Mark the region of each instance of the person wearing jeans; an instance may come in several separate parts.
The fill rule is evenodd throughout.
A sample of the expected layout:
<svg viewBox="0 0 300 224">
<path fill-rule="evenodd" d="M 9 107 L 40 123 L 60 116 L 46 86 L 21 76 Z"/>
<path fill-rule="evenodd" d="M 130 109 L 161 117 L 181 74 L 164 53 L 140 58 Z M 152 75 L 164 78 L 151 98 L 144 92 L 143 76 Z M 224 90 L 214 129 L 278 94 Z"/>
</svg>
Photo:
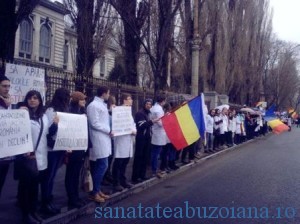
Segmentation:
<svg viewBox="0 0 300 224">
<path fill-rule="evenodd" d="M 109 98 L 110 92 L 107 87 L 99 87 L 97 90 L 97 95 L 92 102 L 88 105 L 87 110 L 87 114 L 89 129 L 89 135 L 91 142 L 92 146 L 89 153 L 90 160 L 91 166 L 91 172 L 93 183 L 93 189 L 89 196 L 89 199 L 99 203 L 100 202 L 105 202 L 105 199 L 107 199 L 110 197 L 101 191 L 101 185 L 103 178 L 108 166 L 108 158 L 111 154 L 112 149 L 111 142 L 111 137 L 114 135 L 111 131 L 109 114 L 107 106 L 105 102 Z"/>
<path fill-rule="evenodd" d="M 53 203 L 53 195 L 52 195 L 54 184 L 54 180 L 56 176 L 58 169 L 62 166 L 65 154 L 65 151 L 55 151 L 51 149 L 48 152 L 48 167 L 45 171 L 40 174 L 41 184 L 41 188 L 42 202 L 41 211 L 46 214 L 54 215 L 59 213 L 60 209 L 56 207 Z M 70 91 L 64 88 L 58 88 L 55 92 L 51 103 L 45 113 L 47 115 L 50 126 L 49 129 L 49 134 L 48 138 L 54 142 L 56 140 L 58 128 L 59 117 L 57 116 L 57 112 L 69 112 Z"/>
<path fill-rule="evenodd" d="M 96 161 L 90 161 L 91 174 L 93 182 L 93 191 L 92 189 L 91 195 L 96 195 L 100 192 L 101 188 L 100 188 L 102 180 L 107 169 L 108 165 L 108 157 L 104 158 L 97 159 Z M 100 199 L 99 198 L 100 202 L 101 202 L 105 201 Z"/>
<path fill-rule="evenodd" d="M 161 120 L 159 120 L 159 121 L 152 125 L 152 132 L 151 145 L 152 143 L 151 157 L 152 175 L 155 176 L 162 177 L 162 173 L 158 172 L 157 174 L 158 161 L 158 157 L 163 146 L 166 145 L 166 133 L 163 127 Z M 151 115 L 151 119 L 158 119 L 164 116 L 164 112 L 163 108 L 162 108 L 166 101 L 166 100 L 165 96 L 159 96 L 158 95 L 156 104 L 150 109 Z"/>
</svg>

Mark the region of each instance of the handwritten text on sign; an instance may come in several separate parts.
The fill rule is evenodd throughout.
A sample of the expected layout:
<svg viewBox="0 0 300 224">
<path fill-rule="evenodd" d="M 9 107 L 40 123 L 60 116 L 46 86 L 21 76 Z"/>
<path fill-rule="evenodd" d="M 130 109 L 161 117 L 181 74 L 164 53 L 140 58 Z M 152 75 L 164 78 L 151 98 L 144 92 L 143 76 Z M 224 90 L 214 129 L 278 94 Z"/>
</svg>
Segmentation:
<svg viewBox="0 0 300 224">
<path fill-rule="evenodd" d="M 87 119 L 86 115 L 81 115 L 65 113 L 60 113 L 58 112 L 57 114 L 59 118 L 57 136 L 53 150 L 86 150 L 88 146 L 88 136 Z"/>
<path fill-rule="evenodd" d="M 29 117 L 28 111 L 24 110 L 0 110 L 0 158 L 21 154 L 33 151 L 33 146 L 31 132 L 31 125 Z"/>
<path fill-rule="evenodd" d="M 127 106 L 117 106 L 112 109 L 112 131 L 114 134 L 114 136 L 118 136 L 122 135 L 131 134 L 133 129 L 134 122 L 132 116 L 132 111 L 131 107 Z"/>
<path fill-rule="evenodd" d="M 12 103 L 15 104 L 21 101 L 23 101 L 28 91 L 32 90 L 36 90 L 40 92 L 42 96 L 43 102 L 45 102 L 45 70 L 40 68 L 36 68 L 27 66 L 11 64 L 7 63 L 6 66 L 6 76 L 10 79 L 11 85 L 10 93 L 11 97 Z"/>
</svg>

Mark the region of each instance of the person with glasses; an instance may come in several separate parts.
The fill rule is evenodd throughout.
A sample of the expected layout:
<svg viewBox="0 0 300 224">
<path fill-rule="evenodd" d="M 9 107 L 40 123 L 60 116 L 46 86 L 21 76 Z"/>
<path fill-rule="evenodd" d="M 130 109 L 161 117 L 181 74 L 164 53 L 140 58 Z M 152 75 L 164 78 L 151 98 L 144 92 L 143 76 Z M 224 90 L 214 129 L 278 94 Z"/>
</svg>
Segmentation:
<svg viewBox="0 0 300 224">
<path fill-rule="evenodd" d="M 5 76 L 4 75 L 0 75 L 0 110 L 10 109 L 9 108 L 11 103 L 10 102 L 10 97 L 9 93 L 10 87 L 10 80 Z M 13 157 L 8 157 L 4 158 L 1 158 L 0 161 L 0 197 L 1 195 L 2 189 L 5 182 L 6 176 L 8 172 L 10 162 L 11 162 Z"/>
</svg>

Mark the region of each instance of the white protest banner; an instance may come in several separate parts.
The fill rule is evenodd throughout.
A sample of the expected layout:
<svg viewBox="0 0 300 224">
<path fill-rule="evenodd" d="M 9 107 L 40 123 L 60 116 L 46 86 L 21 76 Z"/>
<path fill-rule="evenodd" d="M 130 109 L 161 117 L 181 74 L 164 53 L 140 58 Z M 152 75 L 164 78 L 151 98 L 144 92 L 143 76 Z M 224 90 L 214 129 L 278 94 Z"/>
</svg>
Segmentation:
<svg viewBox="0 0 300 224">
<path fill-rule="evenodd" d="M 134 123 L 132 116 L 132 108 L 129 106 L 118 106 L 113 108 L 112 109 L 112 131 L 114 134 L 114 136 L 118 136 L 122 135 L 131 134 L 133 129 L 133 127 L 132 127 Z"/>
<path fill-rule="evenodd" d="M 12 64 L 7 63 L 6 65 L 6 69 L 5 74 L 10 80 L 11 84 L 10 92 L 12 104 L 15 104 L 24 100 L 26 93 L 31 90 L 36 90 L 40 92 L 42 96 L 43 102 L 45 102 L 45 70 L 40 68 L 36 68 L 27 66 Z"/>
<path fill-rule="evenodd" d="M 88 134 L 87 119 L 86 115 L 82 115 L 66 113 L 62 113 L 58 112 L 57 114 L 59 118 L 57 135 L 55 143 L 53 150 L 86 150 L 88 146 Z"/>
<path fill-rule="evenodd" d="M 33 147 L 31 131 L 31 123 L 29 117 L 28 111 L 24 110 L 0 110 L 0 158 L 31 152 L 33 151 Z"/>
</svg>

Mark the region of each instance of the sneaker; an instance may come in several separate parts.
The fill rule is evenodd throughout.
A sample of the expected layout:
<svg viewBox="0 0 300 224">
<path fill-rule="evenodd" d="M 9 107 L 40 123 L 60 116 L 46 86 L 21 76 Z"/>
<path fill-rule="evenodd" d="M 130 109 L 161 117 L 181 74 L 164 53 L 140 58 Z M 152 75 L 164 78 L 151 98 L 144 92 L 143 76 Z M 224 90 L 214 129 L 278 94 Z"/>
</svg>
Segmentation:
<svg viewBox="0 0 300 224">
<path fill-rule="evenodd" d="M 96 195 L 89 195 L 88 199 L 94 201 L 98 203 L 102 203 L 105 202 L 105 199 L 98 194 L 94 194 Z"/>
<path fill-rule="evenodd" d="M 99 194 L 99 196 L 105 199 L 109 199 L 111 197 L 109 195 L 105 194 L 104 193 L 100 191 L 98 194 Z"/>
</svg>

